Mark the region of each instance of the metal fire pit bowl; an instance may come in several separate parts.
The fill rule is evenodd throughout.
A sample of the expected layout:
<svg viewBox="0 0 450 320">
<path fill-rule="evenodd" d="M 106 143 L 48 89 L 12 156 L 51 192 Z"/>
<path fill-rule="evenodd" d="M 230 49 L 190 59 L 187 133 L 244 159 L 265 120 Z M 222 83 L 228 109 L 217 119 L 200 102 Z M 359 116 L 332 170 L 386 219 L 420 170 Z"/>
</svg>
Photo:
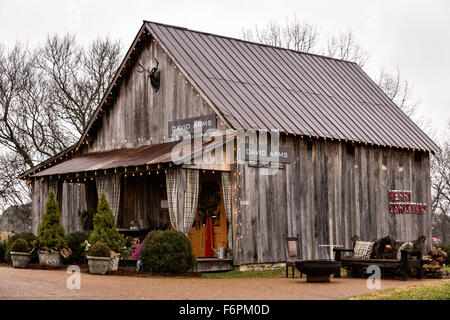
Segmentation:
<svg viewBox="0 0 450 320">
<path fill-rule="evenodd" d="M 321 260 L 300 260 L 296 262 L 296 268 L 301 272 L 307 275 L 307 283 L 330 283 L 330 275 L 335 273 L 339 271 L 341 267 L 341 261 Z"/>
</svg>

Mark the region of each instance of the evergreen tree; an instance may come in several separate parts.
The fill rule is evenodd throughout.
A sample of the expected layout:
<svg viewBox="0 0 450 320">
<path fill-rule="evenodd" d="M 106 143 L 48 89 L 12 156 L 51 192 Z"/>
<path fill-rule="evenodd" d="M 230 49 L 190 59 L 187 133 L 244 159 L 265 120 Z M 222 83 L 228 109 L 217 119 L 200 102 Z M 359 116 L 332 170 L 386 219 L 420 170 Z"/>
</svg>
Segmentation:
<svg viewBox="0 0 450 320">
<path fill-rule="evenodd" d="M 51 189 L 49 193 L 48 199 L 46 203 L 46 210 L 42 218 L 42 222 L 39 227 L 38 232 L 38 240 L 41 245 L 46 247 L 50 249 L 57 247 L 61 247 L 66 245 L 65 236 L 65 231 L 63 227 L 60 222 L 60 216 L 58 208 L 58 205 L 54 191 Z"/>
<path fill-rule="evenodd" d="M 94 216 L 94 230 L 89 239 L 90 244 L 93 245 L 98 242 L 101 242 L 108 246 L 110 249 L 116 252 L 123 252 L 123 243 L 122 239 L 119 234 L 115 224 L 115 219 L 109 204 L 106 198 L 104 191 L 102 189 L 102 192 L 98 202 L 97 212 Z"/>
</svg>

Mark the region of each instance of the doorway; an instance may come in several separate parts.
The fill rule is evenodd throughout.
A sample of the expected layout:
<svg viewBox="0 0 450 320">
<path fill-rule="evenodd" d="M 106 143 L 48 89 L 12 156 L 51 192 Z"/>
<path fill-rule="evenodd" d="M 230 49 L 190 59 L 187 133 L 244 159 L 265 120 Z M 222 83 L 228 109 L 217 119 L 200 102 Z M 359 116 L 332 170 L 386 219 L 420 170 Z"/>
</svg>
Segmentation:
<svg viewBox="0 0 450 320">
<path fill-rule="evenodd" d="M 207 216 L 205 213 L 205 207 L 212 207 L 211 213 L 212 225 L 212 238 L 213 248 L 217 250 L 218 246 L 221 244 L 227 246 L 227 231 L 228 229 L 226 216 L 223 199 L 223 193 L 221 179 L 221 172 L 205 171 L 200 173 L 199 182 L 199 203 L 193 225 L 188 234 L 193 250 L 197 257 L 205 257 L 205 253 L 206 233 L 207 229 L 206 225 Z M 218 257 L 217 256 L 214 252 L 214 257 Z"/>
</svg>

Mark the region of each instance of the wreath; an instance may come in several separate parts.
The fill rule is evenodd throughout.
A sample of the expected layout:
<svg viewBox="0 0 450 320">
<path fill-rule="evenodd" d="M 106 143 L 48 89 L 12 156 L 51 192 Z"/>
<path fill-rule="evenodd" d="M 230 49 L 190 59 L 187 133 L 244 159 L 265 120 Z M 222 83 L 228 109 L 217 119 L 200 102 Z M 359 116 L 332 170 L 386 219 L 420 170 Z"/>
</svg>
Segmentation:
<svg viewBox="0 0 450 320">
<path fill-rule="evenodd" d="M 212 217 L 216 211 L 220 203 L 220 192 L 218 183 L 205 182 L 202 186 L 202 190 L 199 199 L 198 207 L 199 213 L 202 221 L 208 217 Z"/>
</svg>

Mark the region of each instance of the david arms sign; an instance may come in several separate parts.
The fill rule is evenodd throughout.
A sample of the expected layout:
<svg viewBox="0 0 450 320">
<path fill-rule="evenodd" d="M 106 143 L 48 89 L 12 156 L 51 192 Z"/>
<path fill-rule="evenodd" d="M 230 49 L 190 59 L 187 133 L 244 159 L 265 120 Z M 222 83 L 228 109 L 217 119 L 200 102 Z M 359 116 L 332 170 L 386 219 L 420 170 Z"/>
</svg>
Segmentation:
<svg viewBox="0 0 450 320">
<path fill-rule="evenodd" d="M 291 163 L 292 159 L 292 150 L 288 147 L 284 147 L 272 148 L 271 145 L 253 144 L 242 144 L 243 150 L 241 148 L 241 156 L 244 160 L 249 161 L 249 165 L 253 166 L 262 167 L 269 167 L 273 163 L 280 163 L 287 164 Z"/>
<path fill-rule="evenodd" d="M 168 122 L 168 130 L 169 136 L 180 136 L 187 131 L 191 134 L 197 133 L 203 133 L 209 129 L 215 129 L 217 126 L 216 117 L 213 113 L 213 115 L 209 115 L 172 121 Z"/>
</svg>

